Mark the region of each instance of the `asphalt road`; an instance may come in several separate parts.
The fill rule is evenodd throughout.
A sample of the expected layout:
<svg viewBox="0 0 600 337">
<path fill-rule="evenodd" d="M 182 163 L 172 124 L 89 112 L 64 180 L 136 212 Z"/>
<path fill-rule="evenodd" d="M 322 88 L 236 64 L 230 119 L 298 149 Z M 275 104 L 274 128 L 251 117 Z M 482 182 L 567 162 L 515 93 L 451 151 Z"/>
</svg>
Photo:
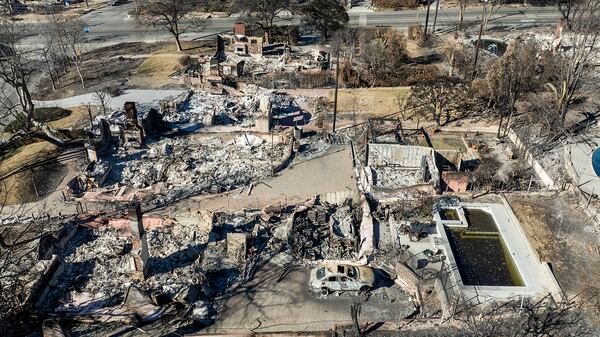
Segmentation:
<svg viewBox="0 0 600 337">
<path fill-rule="evenodd" d="M 168 41 L 173 39 L 170 33 L 150 27 L 141 27 L 126 14 L 132 9 L 133 3 L 126 3 L 120 6 L 107 7 L 94 11 L 83 16 L 82 19 L 90 30 L 87 34 L 87 48 L 91 49 L 121 42 L 131 42 L 140 41 L 149 42 Z M 492 17 L 489 26 L 512 26 L 555 25 L 561 17 L 559 11 L 554 7 L 510 7 L 499 9 Z M 425 9 L 413 10 L 387 12 L 379 12 L 353 11 L 349 12 L 351 27 L 392 27 L 400 29 L 405 29 L 417 23 L 425 24 Z M 230 32 L 238 17 L 212 18 L 209 25 L 203 32 L 189 32 L 184 35 L 184 39 L 200 39 L 210 37 L 223 32 Z M 458 8 L 440 8 L 437 19 L 436 29 L 445 30 L 456 27 L 458 16 Z M 33 45 L 41 45 L 42 39 L 37 35 L 44 29 L 43 24 L 28 24 L 32 35 L 24 40 L 24 44 Z M 480 20 L 482 13 L 482 8 L 467 8 L 463 19 L 466 25 L 475 24 Z M 289 16 L 281 21 L 284 23 L 301 21 L 301 16 Z M 430 24 L 434 21 L 434 6 L 431 7 Z"/>
</svg>

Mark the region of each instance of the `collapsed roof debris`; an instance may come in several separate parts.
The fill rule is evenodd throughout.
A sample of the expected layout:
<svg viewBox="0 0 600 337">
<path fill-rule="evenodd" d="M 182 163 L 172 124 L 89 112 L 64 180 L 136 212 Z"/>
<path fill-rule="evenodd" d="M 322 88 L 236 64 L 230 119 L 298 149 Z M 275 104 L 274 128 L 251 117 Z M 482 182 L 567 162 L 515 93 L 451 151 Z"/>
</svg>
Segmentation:
<svg viewBox="0 0 600 337">
<path fill-rule="evenodd" d="M 169 185 L 195 185 L 207 189 L 216 186 L 221 190 L 230 190 L 270 176 L 272 163 L 279 163 L 285 156 L 287 148 L 285 144 L 269 144 L 261 138 L 253 135 L 241 135 L 235 140 L 224 141 L 220 138 L 194 139 L 165 139 L 149 145 L 147 150 L 142 150 L 136 153 L 119 154 L 115 155 L 115 161 L 110 178 L 112 182 L 138 187 L 146 187 L 163 181 Z"/>
<path fill-rule="evenodd" d="M 293 218 L 293 224 L 288 239 L 292 254 L 296 257 L 310 260 L 329 259 L 357 259 L 356 245 L 358 237 L 358 231 L 356 227 L 360 213 L 360 208 L 354 207 L 349 199 L 344 206 L 339 207 L 332 205 L 314 205 L 311 209 L 306 208 L 296 212 Z"/>
</svg>

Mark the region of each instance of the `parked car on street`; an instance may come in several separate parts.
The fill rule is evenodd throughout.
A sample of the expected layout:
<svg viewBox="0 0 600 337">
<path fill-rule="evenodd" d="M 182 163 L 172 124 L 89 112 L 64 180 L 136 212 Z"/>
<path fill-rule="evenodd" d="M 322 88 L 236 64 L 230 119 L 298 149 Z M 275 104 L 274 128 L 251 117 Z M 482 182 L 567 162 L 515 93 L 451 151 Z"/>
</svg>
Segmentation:
<svg viewBox="0 0 600 337">
<path fill-rule="evenodd" d="M 323 295 L 333 291 L 366 291 L 372 288 L 375 280 L 375 275 L 372 268 L 364 266 L 357 266 L 338 264 L 328 264 L 312 269 L 310 273 L 310 278 L 309 282 L 311 287 L 320 291 Z"/>
</svg>

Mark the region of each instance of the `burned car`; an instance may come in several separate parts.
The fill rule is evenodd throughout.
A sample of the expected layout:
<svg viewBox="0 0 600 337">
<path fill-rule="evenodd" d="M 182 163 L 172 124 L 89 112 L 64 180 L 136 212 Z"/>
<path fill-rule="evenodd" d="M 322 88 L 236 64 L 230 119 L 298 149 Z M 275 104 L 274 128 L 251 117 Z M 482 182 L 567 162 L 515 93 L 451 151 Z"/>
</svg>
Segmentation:
<svg viewBox="0 0 600 337">
<path fill-rule="evenodd" d="M 367 291 L 374 285 L 375 275 L 373 269 L 365 266 L 357 266 L 338 264 L 329 264 L 315 268 L 311 270 L 309 283 L 310 287 L 321 292 L 323 294 L 327 294 L 332 291 Z"/>
</svg>

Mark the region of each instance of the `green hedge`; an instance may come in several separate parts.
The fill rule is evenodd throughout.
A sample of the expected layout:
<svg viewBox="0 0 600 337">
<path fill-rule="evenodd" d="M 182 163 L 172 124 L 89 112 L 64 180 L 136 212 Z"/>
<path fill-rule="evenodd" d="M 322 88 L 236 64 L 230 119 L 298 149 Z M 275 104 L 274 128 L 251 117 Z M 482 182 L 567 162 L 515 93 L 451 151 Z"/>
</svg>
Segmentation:
<svg viewBox="0 0 600 337">
<path fill-rule="evenodd" d="M 70 115 L 72 111 L 57 107 L 45 107 L 41 108 L 34 108 L 33 115 L 33 120 L 44 123 L 61 119 L 66 117 Z M 26 122 L 20 119 L 15 119 L 9 123 L 6 127 L 6 131 L 13 132 L 23 129 Z"/>
<path fill-rule="evenodd" d="M 410 8 L 416 8 L 419 4 L 419 0 L 373 0 L 373 5 L 380 9 L 385 9 L 396 10 Z"/>
</svg>

